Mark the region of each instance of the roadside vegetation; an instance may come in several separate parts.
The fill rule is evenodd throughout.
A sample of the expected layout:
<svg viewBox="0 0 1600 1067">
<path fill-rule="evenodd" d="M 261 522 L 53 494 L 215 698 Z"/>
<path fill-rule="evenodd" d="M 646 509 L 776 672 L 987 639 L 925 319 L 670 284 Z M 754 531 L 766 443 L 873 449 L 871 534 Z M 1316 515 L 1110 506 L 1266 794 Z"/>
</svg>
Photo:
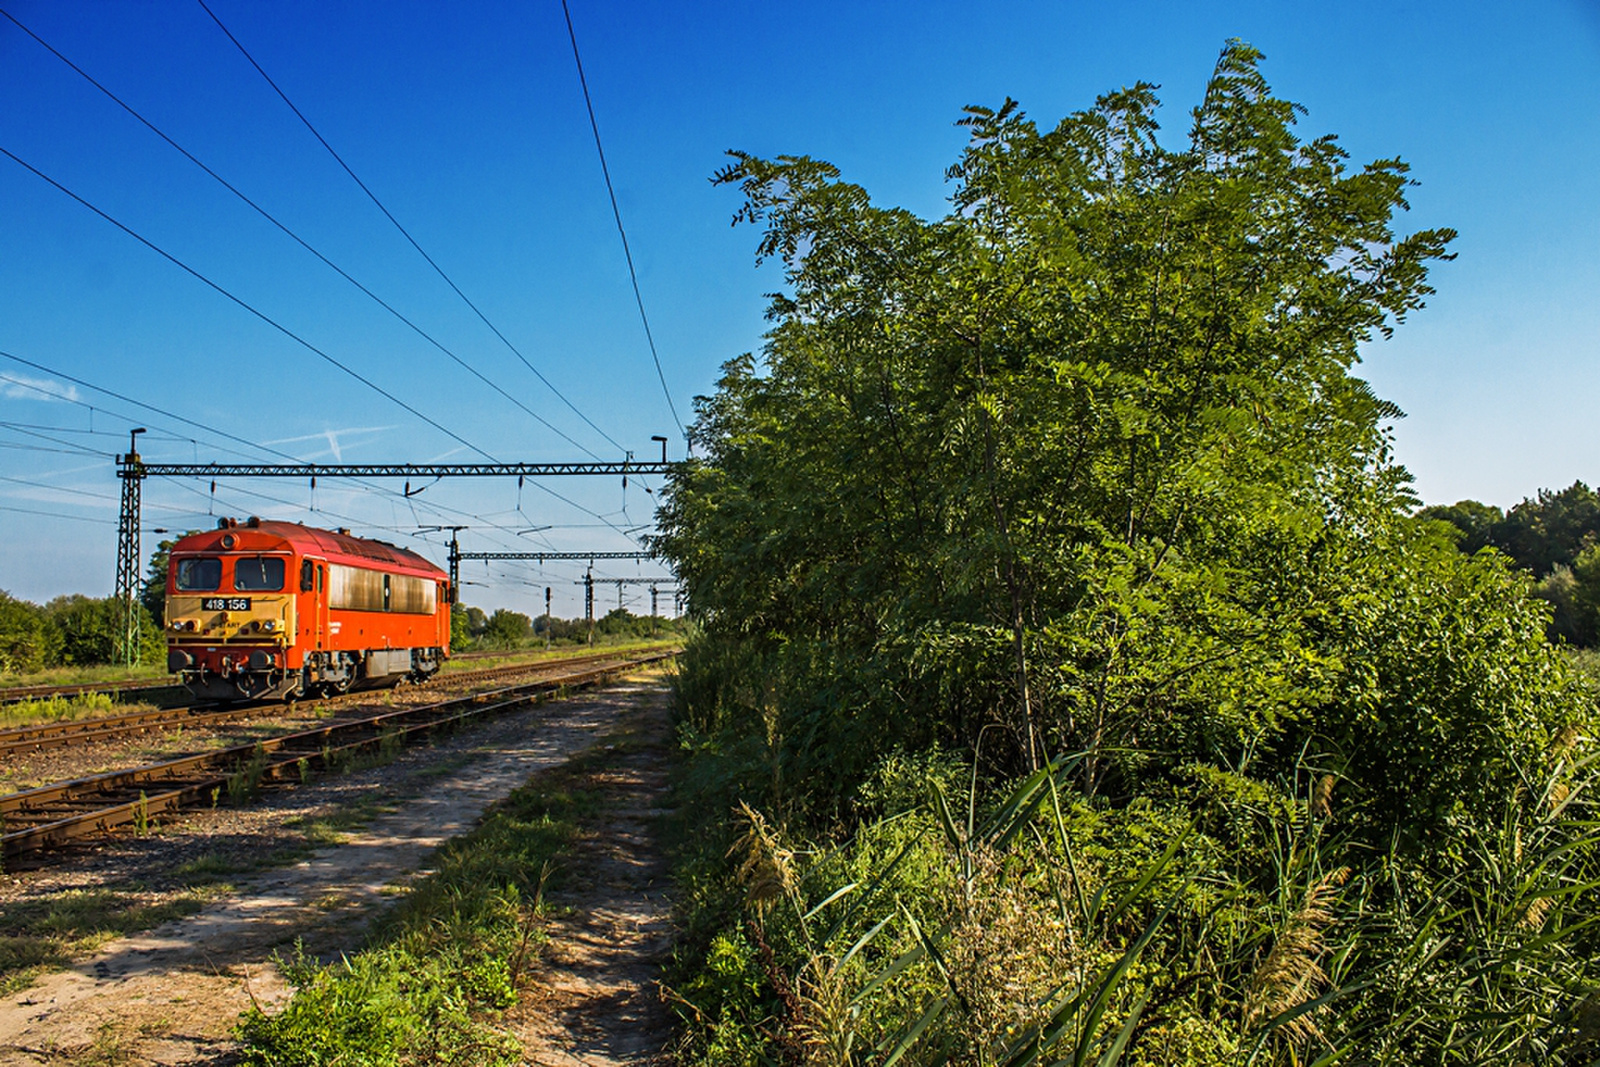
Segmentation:
<svg viewBox="0 0 1600 1067">
<path fill-rule="evenodd" d="M 786 271 L 763 353 L 731 361 L 694 427 L 697 456 L 671 480 L 657 550 L 675 564 L 697 624 L 679 676 L 682 945 L 670 983 L 685 1063 L 1081 1065 L 1588 1064 L 1600 1055 L 1593 683 L 1545 637 L 1552 611 L 1502 553 L 1461 553 L 1451 528 L 1424 516 L 1390 447 L 1395 409 L 1352 372 L 1423 301 L 1452 231 L 1395 232 L 1411 179 L 1394 158 L 1353 168 L 1334 137 L 1301 138 L 1301 107 L 1272 95 L 1254 49 L 1230 42 L 1181 134 L 1160 131 L 1155 87 L 1140 83 L 1041 129 L 1013 103 L 967 110 L 968 146 L 950 170 L 952 212 L 932 221 L 877 204 L 827 162 L 737 154 L 719 179 L 744 195 L 738 219 L 760 228 L 758 254 Z"/>
</svg>

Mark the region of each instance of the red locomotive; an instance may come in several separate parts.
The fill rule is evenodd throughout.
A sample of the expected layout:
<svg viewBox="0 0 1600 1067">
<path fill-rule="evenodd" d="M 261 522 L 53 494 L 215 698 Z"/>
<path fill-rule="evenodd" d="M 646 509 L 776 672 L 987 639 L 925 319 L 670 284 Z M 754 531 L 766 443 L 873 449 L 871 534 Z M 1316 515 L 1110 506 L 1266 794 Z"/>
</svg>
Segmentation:
<svg viewBox="0 0 1600 1067">
<path fill-rule="evenodd" d="M 352 687 L 426 680 L 449 658 L 451 594 L 446 573 L 415 553 L 380 541 L 351 537 L 348 530 L 330 531 L 252 517 L 243 523 L 223 518 L 217 530 L 183 537 L 171 548 L 165 614 L 169 668 L 197 698 L 229 700 L 293 697 L 313 692 L 342 692 Z"/>
</svg>

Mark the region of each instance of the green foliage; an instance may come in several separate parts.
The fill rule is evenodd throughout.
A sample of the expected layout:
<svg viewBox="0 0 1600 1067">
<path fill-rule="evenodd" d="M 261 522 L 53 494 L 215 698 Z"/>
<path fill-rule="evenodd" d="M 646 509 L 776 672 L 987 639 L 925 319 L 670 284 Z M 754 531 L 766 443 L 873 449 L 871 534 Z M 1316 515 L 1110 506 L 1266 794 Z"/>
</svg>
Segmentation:
<svg viewBox="0 0 1600 1067">
<path fill-rule="evenodd" d="M 1495 530 L 1506 518 L 1500 508 L 1471 500 L 1464 500 L 1452 505 L 1437 505 L 1424 508 L 1418 512 L 1419 517 L 1449 523 L 1454 529 L 1459 547 L 1470 555 L 1494 543 Z"/>
<path fill-rule="evenodd" d="M 117 642 L 122 623 L 121 607 L 114 598 L 92 599 L 79 594 L 56 597 L 45 606 L 45 614 L 61 636 L 60 662 L 66 665 L 82 665 L 112 662 L 117 653 Z"/>
<path fill-rule="evenodd" d="M 1600 639 L 1600 495 L 1580 481 L 1559 492 L 1541 490 L 1503 515 L 1499 509 L 1470 500 L 1421 510 L 1420 516 L 1449 522 L 1456 532 L 1461 549 L 1471 553 L 1490 546 L 1504 553 L 1518 566 L 1532 572 L 1537 580 L 1532 593 L 1551 604 L 1549 635 L 1580 647 L 1590 647 Z"/>
<path fill-rule="evenodd" d="M 686 1026 L 688 1062 L 747 1065 L 805 1051 L 834 1063 L 905 1061 L 986 1064 L 1076 1061 L 1149 1067 L 1327 1062 L 1587 1064 L 1598 1050 L 1590 1000 L 1596 976 L 1592 961 L 1595 822 L 1585 793 L 1599 783 L 1591 769 L 1565 764 L 1531 794 L 1504 807 L 1499 825 L 1466 831 L 1459 861 L 1419 866 L 1397 853 L 1352 846 L 1318 790 L 1300 793 L 1217 769 L 1195 768 L 1196 793 L 1114 807 L 1074 794 L 1075 770 L 1065 761 L 997 792 L 968 811 L 933 787 L 917 810 L 864 824 L 830 848 L 794 841 L 748 808 L 733 851 L 741 894 L 731 906 L 739 927 L 712 935 L 668 995 Z M 1240 849 L 1234 834 L 1266 843 L 1265 849 Z"/>
<path fill-rule="evenodd" d="M 731 361 L 694 427 L 698 456 L 670 480 L 657 549 L 674 562 L 699 626 L 677 678 L 685 805 L 696 819 L 682 864 L 687 916 L 679 992 L 692 1063 L 776 1061 L 1135 1064 L 1587 1062 L 1581 1005 L 1596 986 L 1591 776 L 1572 747 L 1593 719 L 1592 695 L 1543 637 L 1547 611 L 1500 553 L 1463 554 L 1444 522 L 1417 522 L 1409 475 L 1391 458 L 1389 425 L 1400 413 L 1352 374 L 1360 348 L 1422 305 L 1452 232 L 1395 233 L 1409 177 L 1398 159 L 1352 169 L 1334 137 L 1299 138 L 1297 106 L 1272 96 L 1248 45 L 1226 47 L 1182 143 L 1159 142 L 1154 88 L 1140 83 L 1042 130 L 1014 105 L 969 109 L 949 215 L 931 222 L 877 204 L 824 161 L 739 155 L 718 178 L 744 194 L 739 219 L 762 227 L 758 253 L 784 265 L 764 352 Z M 1464 505 L 1430 517 L 1482 532 L 1511 517 Z"/>
<path fill-rule="evenodd" d="M 451 614 L 450 648 L 453 653 L 471 650 L 475 644 L 473 636 L 470 632 L 468 610 L 464 605 L 457 603 L 452 605 Z"/>
<path fill-rule="evenodd" d="M 31 603 L 14 598 L 0 590 L 0 675 L 27 673 L 37 671 L 56 661 L 60 642 L 59 633 L 49 623 L 43 611 Z"/>
<path fill-rule="evenodd" d="M 527 615 L 505 609 L 497 609 L 489 618 L 485 627 L 483 639 L 486 644 L 501 647 L 510 647 L 532 635 L 532 621 Z"/>
<path fill-rule="evenodd" d="M 118 662 L 118 637 L 122 624 L 122 606 L 112 597 L 97 599 L 78 594 L 57 597 L 42 608 L 0 591 L 0 675 L 32 673 L 55 667 L 80 667 Z M 139 664 L 165 664 L 166 649 L 162 627 L 141 604 L 136 608 L 141 614 Z"/>
</svg>

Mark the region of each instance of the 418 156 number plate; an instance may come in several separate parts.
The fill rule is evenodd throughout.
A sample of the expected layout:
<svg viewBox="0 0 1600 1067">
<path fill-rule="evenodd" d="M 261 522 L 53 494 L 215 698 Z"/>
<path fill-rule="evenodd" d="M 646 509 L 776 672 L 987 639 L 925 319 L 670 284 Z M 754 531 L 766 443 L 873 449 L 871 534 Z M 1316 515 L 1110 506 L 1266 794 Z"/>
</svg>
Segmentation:
<svg viewBox="0 0 1600 1067">
<path fill-rule="evenodd" d="M 202 599 L 201 606 L 201 611 L 249 611 L 251 607 L 251 598 L 245 597 L 211 597 Z"/>
</svg>

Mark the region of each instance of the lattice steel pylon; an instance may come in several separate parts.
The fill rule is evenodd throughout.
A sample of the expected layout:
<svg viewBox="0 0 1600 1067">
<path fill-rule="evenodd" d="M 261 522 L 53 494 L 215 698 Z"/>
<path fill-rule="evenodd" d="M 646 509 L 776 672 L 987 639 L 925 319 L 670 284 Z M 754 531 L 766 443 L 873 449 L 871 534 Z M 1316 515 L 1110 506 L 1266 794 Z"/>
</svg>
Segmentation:
<svg viewBox="0 0 1600 1067">
<path fill-rule="evenodd" d="M 141 551 L 141 492 L 144 469 L 137 451 L 137 435 L 146 432 L 143 427 L 131 430 L 129 452 L 118 459 L 118 474 L 122 481 L 119 521 L 115 598 L 120 612 L 117 655 L 124 665 L 133 666 L 137 661 L 141 644 L 141 628 L 142 610 L 139 598 Z"/>
</svg>

